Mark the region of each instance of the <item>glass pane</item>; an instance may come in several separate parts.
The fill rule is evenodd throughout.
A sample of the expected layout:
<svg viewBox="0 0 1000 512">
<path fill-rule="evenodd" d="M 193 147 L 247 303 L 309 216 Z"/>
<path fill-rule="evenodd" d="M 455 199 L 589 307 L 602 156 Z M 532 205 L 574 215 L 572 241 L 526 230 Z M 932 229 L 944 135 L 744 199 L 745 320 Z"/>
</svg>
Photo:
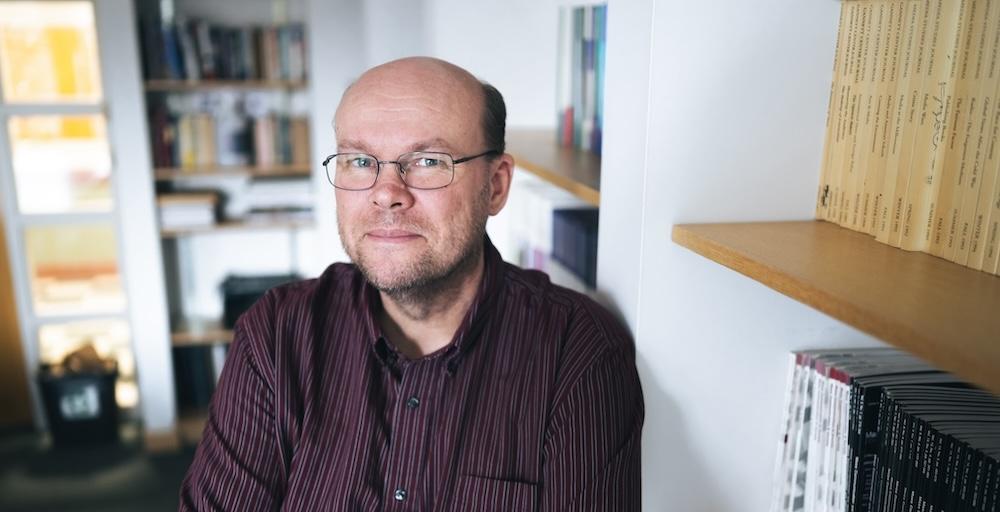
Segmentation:
<svg viewBox="0 0 1000 512">
<path fill-rule="evenodd" d="M 100 101 L 102 95 L 93 7 L 90 1 L 50 2 L 46 1 L 20 2 L 2 1 L 0 5 L 0 73 L 5 101 L 21 103 L 82 102 L 94 103 Z"/>
<path fill-rule="evenodd" d="M 109 211 L 113 208 L 110 181 L 111 158 L 105 121 L 103 115 L 65 116 L 13 116 L 8 123 L 11 142 L 13 167 L 20 210 L 25 214 Z"/>
<path fill-rule="evenodd" d="M 120 378 L 116 384 L 116 398 L 119 406 L 125 408 L 135 407 L 138 399 L 135 370 L 135 363 L 130 341 L 130 330 L 127 322 L 115 319 L 81 321 L 59 324 L 44 325 L 39 330 L 39 361 L 44 364 L 58 365 L 72 352 L 89 344 L 93 346 L 100 358 L 113 359 L 117 361 Z"/>
<path fill-rule="evenodd" d="M 118 267 L 116 238 L 111 225 L 66 225 L 62 226 L 38 226 L 26 228 L 25 239 L 35 313 L 40 316 L 121 312 L 125 306 L 125 299 Z"/>
</svg>

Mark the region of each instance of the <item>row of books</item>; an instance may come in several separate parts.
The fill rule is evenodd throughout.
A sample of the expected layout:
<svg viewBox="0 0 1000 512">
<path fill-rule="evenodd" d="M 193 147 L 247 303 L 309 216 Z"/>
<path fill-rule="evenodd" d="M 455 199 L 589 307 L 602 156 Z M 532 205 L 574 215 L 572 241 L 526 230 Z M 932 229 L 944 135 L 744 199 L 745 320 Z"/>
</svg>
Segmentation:
<svg viewBox="0 0 1000 512">
<path fill-rule="evenodd" d="M 305 29 L 302 24 L 256 27 L 230 27 L 210 23 L 204 20 L 191 20 L 168 23 L 146 17 L 140 24 L 146 79 L 195 80 L 229 80 L 302 81 L 306 79 L 307 67 Z"/>
<path fill-rule="evenodd" d="M 831 87 L 821 176 L 817 198 L 816 217 L 874 236 L 878 241 L 907 250 L 925 252 L 984 272 L 1000 273 L 1000 151 L 995 150 L 1000 129 L 1000 62 L 996 57 L 1000 44 L 1000 3 L 969 0 L 861 0 L 842 3 Z"/>
<path fill-rule="evenodd" d="M 150 126 L 154 163 L 156 167 L 191 169 L 219 166 L 258 166 L 291 165 L 308 166 L 310 157 L 309 144 L 309 130 L 307 118 L 272 114 L 260 117 L 247 117 L 235 112 L 217 115 L 205 113 L 195 113 L 172 115 L 165 108 L 156 107 L 150 116 L 151 122 Z"/>
<path fill-rule="evenodd" d="M 602 145 L 604 78 L 605 73 L 607 4 L 589 6 L 561 7 L 559 15 L 559 28 L 557 86 L 557 138 L 562 146 L 581 148 L 600 155 Z"/>
<path fill-rule="evenodd" d="M 512 249 L 505 257 L 523 267 L 546 272 L 555 283 L 583 292 L 592 287 L 596 276 L 596 210 L 568 192 L 545 182 L 527 173 L 515 173 L 513 188 L 506 211 L 510 212 L 511 217 L 495 218 L 497 228 L 505 231 L 492 233 L 502 245 L 505 239 Z M 576 217 L 579 211 L 583 217 L 594 217 L 580 221 Z"/>
<path fill-rule="evenodd" d="M 1000 399 L 925 364 L 910 354 L 889 348 L 799 351 L 791 355 L 789 366 L 781 437 L 777 457 L 771 512 L 807 512 L 914 510 L 929 511 L 997 511 L 1000 497 Z"/>
</svg>

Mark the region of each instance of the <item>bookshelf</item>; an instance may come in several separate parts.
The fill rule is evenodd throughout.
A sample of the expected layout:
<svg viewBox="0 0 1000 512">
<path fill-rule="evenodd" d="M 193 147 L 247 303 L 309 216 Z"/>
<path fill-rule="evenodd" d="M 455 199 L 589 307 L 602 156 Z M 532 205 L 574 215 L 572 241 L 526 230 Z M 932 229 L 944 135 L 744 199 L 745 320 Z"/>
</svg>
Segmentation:
<svg viewBox="0 0 1000 512">
<path fill-rule="evenodd" d="M 601 160 L 600 156 L 578 149 L 557 145 L 555 129 L 512 129 L 507 132 L 507 151 L 514 156 L 516 165 L 552 184 L 567 191 L 594 206 L 600 206 L 600 186 Z"/>
<path fill-rule="evenodd" d="M 672 236 L 674 242 L 858 329 L 913 353 L 935 365 L 1000 395 L 1000 374 L 995 370 L 1000 357 L 1000 278 L 961 266 L 924 253 L 908 252 L 876 242 L 872 237 L 821 221 L 716 224 L 683 224 L 674 226 Z"/>
<path fill-rule="evenodd" d="M 234 220 L 223 221 L 211 226 L 170 229 L 161 229 L 161 237 L 167 239 L 199 234 L 280 229 L 296 229 L 313 227 L 314 223 L 313 219 L 287 219 L 276 216 L 274 219 Z"/>
<path fill-rule="evenodd" d="M 199 80 L 195 81 L 163 79 L 152 79 L 145 82 L 145 90 L 149 92 L 198 92 L 218 90 L 293 90 L 306 89 L 308 85 L 307 81 L 287 80 Z"/>
<path fill-rule="evenodd" d="M 198 317 L 194 317 L 181 320 L 174 323 L 175 326 L 171 335 L 171 343 L 173 347 L 188 346 L 212 345 L 231 342 L 233 335 L 233 330 L 224 327 L 218 319 Z"/>
<path fill-rule="evenodd" d="M 159 212 L 153 229 L 160 243 L 165 289 L 165 316 L 170 320 L 164 339 L 172 358 L 168 371 L 175 391 L 169 399 L 171 415 L 177 414 L 172 437 L 190 445 L 199 439 L 206 414 L 204 396 L 219 376 L 233 332 L 222 325 L 224 302 L 219 286 L 230 276 L 257 276 L 283 272 L 308 275 L 311 262 L 307 250 L 316 239 L 314 216 L 312 130 L 318 119 L 311 86 L 307 2 L 270 0 L 250 4 L 238 2 L 161 2 L 139 1 L 135 19 L 141 47 L 143 78 L 141 90 L 148 129 L 152 176 Z M 215 201 L 171 202 L 165 197 L 199 193 L 216 195 Z M 178 207 L 186 214 L 198 209 L 198 220 L 176 220 Z"/>
<path fill-rule="evenodd" d="M 291 164 L 287 165 L 253 166 L 215 166 L 188 168 L 168 167 L 154 168 L 154 176 L 157 181 L 166 181 L 191 178 L 223 176 L 234 176 L 256 178 L 283 177 L 308 177 L 311 173 L 311 167 L 307 165 L 300 165 Z"/>
</svg>

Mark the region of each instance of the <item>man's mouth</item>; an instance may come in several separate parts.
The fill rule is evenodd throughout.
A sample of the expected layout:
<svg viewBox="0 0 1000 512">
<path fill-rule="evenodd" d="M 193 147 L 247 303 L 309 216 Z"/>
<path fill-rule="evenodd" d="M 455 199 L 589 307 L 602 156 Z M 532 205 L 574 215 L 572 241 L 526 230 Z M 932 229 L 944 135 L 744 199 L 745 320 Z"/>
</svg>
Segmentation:
<svg viewBox="0 0 1000 512">
<path fill-rule="evenodd" d="M 421 237 L 420 235 L 411 231 L 399 229 L 374 229 L 366 232 L 365 237 L 377 242 L 390 243 L 406 243 L 417 239 Z"/>
</svg>

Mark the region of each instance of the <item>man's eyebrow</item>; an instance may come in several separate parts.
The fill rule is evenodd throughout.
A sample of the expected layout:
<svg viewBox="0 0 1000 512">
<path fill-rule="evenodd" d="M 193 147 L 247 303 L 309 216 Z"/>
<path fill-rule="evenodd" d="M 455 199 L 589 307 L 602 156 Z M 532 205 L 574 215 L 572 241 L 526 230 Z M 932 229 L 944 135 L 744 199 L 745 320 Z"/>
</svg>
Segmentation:
<svg viewBox="0 0 1000 512">
<path fill-rule="evenodd" d="M 409 151 L 424 151 L 434 149 L 450 151 L 452 148 L 451 144 L 441 138 L 434 138 L 417 142 L 408 147 Z"/>
<path fill-rule="evenodd" d="M 337 140 L 337 152 L 354 151 L 359 151 L 369 153 L 371 153 L 371 149 L 364 141 L 349 139 Z"/>
</svg>

